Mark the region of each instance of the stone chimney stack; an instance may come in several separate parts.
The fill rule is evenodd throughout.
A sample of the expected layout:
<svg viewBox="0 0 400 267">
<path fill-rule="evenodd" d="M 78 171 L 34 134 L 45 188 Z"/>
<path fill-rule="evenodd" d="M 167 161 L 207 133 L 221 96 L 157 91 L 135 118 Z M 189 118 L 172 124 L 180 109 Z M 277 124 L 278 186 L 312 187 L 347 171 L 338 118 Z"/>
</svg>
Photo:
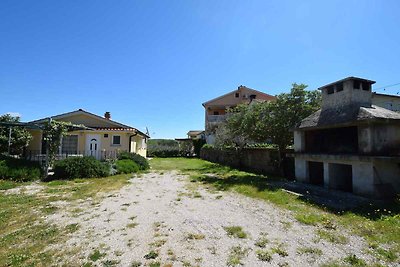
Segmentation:
<svg viewBox="0 0 400 267">
<path fill-rule="evenodd" d="M 360 106 L 371 107 L 371 101 L 372 93 L 371 86 L 376 82 L 370 80 L 354 77 L 349 77 L 332 83 L 319 88 L 322 92 L 322 110 L 334 108 L 338 108 L 351 105 L 356 106 Z"/>
<path fill-rule="evenodd" d="M 111 119 L 111 115 L 109 111 L 107 111 L 106 113 L 105 111 L 104 118 L 105 118 L 109 120 Z"/>
</svg>

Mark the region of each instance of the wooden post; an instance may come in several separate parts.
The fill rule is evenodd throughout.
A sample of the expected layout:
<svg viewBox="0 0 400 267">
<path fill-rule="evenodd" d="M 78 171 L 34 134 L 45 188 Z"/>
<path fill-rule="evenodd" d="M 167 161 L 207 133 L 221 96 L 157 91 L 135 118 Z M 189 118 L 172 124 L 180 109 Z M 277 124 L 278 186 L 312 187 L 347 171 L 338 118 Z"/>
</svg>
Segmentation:
<svg viewBox="0 0 400 267">
<path fill-rule="evenodd" d="M 49 140 L 46 140 L 46 151 L 45 164 L 45 168 L 44 172 L 45 170 L 44 176 L 45 180 L 48 176 L 49 168 L 49 142 L 50 144 Z M 48 118 L 48 123 L 51 124 L 52 119 L 50 118 Z"/>
</svg>

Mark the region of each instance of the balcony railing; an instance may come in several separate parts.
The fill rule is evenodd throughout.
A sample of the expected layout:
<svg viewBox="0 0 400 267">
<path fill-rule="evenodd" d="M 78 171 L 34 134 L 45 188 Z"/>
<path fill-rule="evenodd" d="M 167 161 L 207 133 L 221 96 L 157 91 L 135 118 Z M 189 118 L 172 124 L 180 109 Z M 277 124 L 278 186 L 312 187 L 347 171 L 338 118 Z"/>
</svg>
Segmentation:
<svg viewBox="0 0 400 267">
<path fill-rule="evenodd" d="M 206 121 L 209 122 L 222 122 L 226 120 L 227 115 L 207 115 L 206 117 Z"/>
</svg>

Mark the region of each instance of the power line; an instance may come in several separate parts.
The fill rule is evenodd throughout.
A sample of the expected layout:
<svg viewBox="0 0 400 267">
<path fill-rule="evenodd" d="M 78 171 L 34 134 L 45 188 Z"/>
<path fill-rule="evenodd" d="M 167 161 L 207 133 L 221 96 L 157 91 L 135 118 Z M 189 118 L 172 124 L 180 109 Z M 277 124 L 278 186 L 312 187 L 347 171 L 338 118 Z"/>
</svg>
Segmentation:
<svg viewBox="0 0 400 267">
<path fill-rule="evenodd" d="M 399 83 L 397 83 L 389 85 L 383 86 L 384 87 L 375 88 L 375 90 L 383 89 L 386 88 L 398 85 L 400 85 L 400 81 Z"/>
</svg>

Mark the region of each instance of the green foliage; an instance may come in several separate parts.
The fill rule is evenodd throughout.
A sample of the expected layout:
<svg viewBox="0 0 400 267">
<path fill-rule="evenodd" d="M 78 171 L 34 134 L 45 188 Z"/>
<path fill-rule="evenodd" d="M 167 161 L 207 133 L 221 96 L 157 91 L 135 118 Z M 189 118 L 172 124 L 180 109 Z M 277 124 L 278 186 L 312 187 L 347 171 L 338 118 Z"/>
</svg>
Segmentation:
<svg viewBox="0 0 400 267">
<path fill-rule="evenodd" d="M 139 171 L 139 165 L 135 162 L 133 160 L 127 159 L 123 159 L 121 160 L 117 160 L 116 163 L 117 173 L 123 173 L 127 174 L 131 173 L 135 173 Z"/>
<path fill-rule="evenodd" d="M 152 250 L 153 251 L 151 251 L 143 257 L 146 259 L 156 259 L 158 257 L 158 253 Z"/>
<path fill-rule="evenodd" d="M 246 232 L 243 231 L 242 227 L 238 226 L 231 226 L 227 227 L 224 227 L 225 231 L 227 232 L 228 236 L 230 236 L 243 239 L 246 238 L 247 238 L 247 236 Z"/>
<path fill-rule="evenodd" d="M 0 179 L 13 181 L 16 182 L 23 182 L 35 180 L 40 179 L 42 174 L 42 169 L 40 165 L 36 162 L 29 161 L 27 160 L 4 156 L 0 156 Z"/>
<path fill-rule="evenodd" d="M 110 167 L 108 163 L 98 161 L 93 157 L 69 157 L 69 158 L 55 162 L 54 167 L 54 176 L 60 179 L 88 178 L 95 177 L 105 177 L 109 175 L 110 171 Z"/>
<path fill-rule="evenodd" d="M 351 255 L 350 255 L 344 258 L 343 260 L 348 263 L 352 266 L 366 266 L 366 265 L 365 261 L 357 257 L 357 256 L 353 254 Z"/>
<path fill-rule="evenodd" d="M 306 85 L 293 83 L 291 93 L 283 93 L 277 96 L 276 100 L 262 103 L 255 103 L 251 105 L 240 105 L 235 108 L 230 110 L 230 114 L 227 119 L 226 126 L 226 139 L 228 143 L 223 144 L 226 145 L 230 144 L 237 147 L 241 147 L 254 142 L 275 144 L 281 151 L 293 143 L 293 133 L 289 130 L 294 127 L 302 120 L 320 108 L 320 95 L 319 91 L 306 91 Z"/>
<path fill-rule="evenodd" d="M 147 159 L 140 155 L 135 153 L 123 152 L 122 152 L 118 155 L 118 159 L 121 160 L 128 159 L 133 161 L 138 165 L 140 170 L 146 170 L 150 168 L 149 164 Z"/>
<path fill-rule="evenodd" d="M 54 162 L 56 154 L 58 153 L 59 148 L 61 144 L 61 140 L 64 135 L 66 135 L 68 127 L 72 125 L 70 122 L 61 122 L 53 120 L 49 120 L 44 123 L 43 135 L 43 139 L 46 144 L 48 151 L 48 160 L 49 167 Z"/>
<path fill-rule="evenodd" d="M 150 139 L 148 142 L 147 148 L 147 152 L 149 157 L 177 157 L 181 156 L 180 150 L 179 148 L 179 144 L 176 140 L 162 139 Z"/>
<path fill-rule="evenodd" d="M 183 141 L 179 142 L 175 140 L 165 139 L 152 139 L 148 141 L 147 151 L 148 157 L 157 157 L 161 158 L 172 157 L 186 157 L 192 155 L 192 146 L 195 150 L 194 153 L 199 154 L 201 148 L 204 143 L 204 140 L 191 140 Z"/>
<path fill-rule="evenodd" d="M 266 261 L 270 262 L 272 260 L 272 256 L 270 252 L 266 250 L 257 250 L 256 253 L 258 259 L 262 261 Z"/>
<path fill-rule="evenodd" d="M 194 153 L 195 153 L 197 157 L 199 157 L 201 148 L 206 144 L 206 141 L 203 139 L 196 139 L 198 140 L 194 139 L 196 140 L 192 140 L 194 148 Z"/>
<path fill-rule="evenodd" d="M 22 127 L 16 127 L 12 126 L 11 139 L 10 154 L 15 155 L 20 155 L 25 147 L 27 147 L 29 143 L 32 138 L 31 134 L 25 129 Z M 8 152 L 9 127 L 5 126 L 0 126 L 0 153 Z M 14 117 L 9 114 L 4 115 L 0 116 L 0 122 L 16 123 L 20 122 L 20 117 Z"/>
<path fill-rule="evenodd" d="M 89 259 L 93 261 L 97 261 L 98 260 L 106 255 L 105 253 L 101 253 L 99 250 L 95 250 L 94 252 L 89 255 Z"/>
</svg>

